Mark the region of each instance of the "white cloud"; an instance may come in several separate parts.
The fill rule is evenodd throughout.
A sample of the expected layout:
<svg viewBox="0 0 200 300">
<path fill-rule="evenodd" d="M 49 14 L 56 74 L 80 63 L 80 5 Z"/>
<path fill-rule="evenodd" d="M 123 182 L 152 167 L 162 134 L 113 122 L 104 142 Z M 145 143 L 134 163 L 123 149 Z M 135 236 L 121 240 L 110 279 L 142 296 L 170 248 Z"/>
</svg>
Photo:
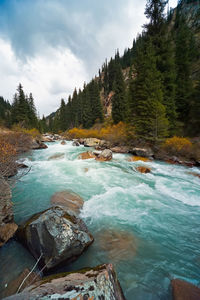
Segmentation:
<svg viewBox="0 0 200 300">
<path fill-rule="evenodd" d="M 40 113 L 41 114 L 45 113 L 46 114 L 56 110 L 60 104 L 60 99 L 62 98 L 67 99 L 68 95 L 72 93 L 75 87 L 82 87 L 84 81 L 89 79 L 83 62 L 72 53 L 69 49 L 60 47 L 58 48 L 53 48 L 47 45 L 44 50 L 40 51 L 40 54 L 28 59 L 25 63 L 17 59 L 13 51 L 9 42 L 2 39 L 0 39 L 0 81 L 1 83 L 0 94 L 8 99 L 12 99 L 14 93 L 20 81 L 24 87 L 24 91 L 28 93 L 32 92 L 34 97 L 36 106 Z"/>
</svg>

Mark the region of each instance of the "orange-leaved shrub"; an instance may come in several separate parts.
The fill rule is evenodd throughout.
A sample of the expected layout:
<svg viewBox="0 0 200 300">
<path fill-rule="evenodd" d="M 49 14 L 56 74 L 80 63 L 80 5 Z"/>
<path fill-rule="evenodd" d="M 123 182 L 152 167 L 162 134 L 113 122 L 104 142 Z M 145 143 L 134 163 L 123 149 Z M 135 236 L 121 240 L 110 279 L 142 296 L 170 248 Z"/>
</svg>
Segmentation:
<svg viewBox="0 0 200 300">
<path fill-rule="evenodd" d="M 16 157 L 16 153 L 17 155 L 16 149 L 13 145 L 9 143 L 6 135 L 2 134 L 0 136 L 0 177 L 9 176 L 15 168 L 16 167 L 15 163 Z"/>
<path fill-rule="evenodd" d="M 93 138 L 104 139 L 110 141 L 114 143 L 123 143 L 134 138 L 135 136 L 134 132 L 134 128 L 122 122 L 117 123 L 119 124 L 109 125 L 105 126 L 107 127 L 98 128 L 100 129 L 94 128 L 88 129 L 76 128 L 70 129 L 70 130 L 66 132 L 66 136 L 70 139 L 83 138 Z"/>
<path fill-rule="evenodd" d="M 164 144 L 163 145 L 164 150 L 168 152 L 169 154 L 174 155 L 181 155 L 188 156 L 188 154 L 192 152 L 193 145 L 192 144 L 190 140 L 186 138 L 174 136 L 174 137 L 166 139 Z"/>
</svg>

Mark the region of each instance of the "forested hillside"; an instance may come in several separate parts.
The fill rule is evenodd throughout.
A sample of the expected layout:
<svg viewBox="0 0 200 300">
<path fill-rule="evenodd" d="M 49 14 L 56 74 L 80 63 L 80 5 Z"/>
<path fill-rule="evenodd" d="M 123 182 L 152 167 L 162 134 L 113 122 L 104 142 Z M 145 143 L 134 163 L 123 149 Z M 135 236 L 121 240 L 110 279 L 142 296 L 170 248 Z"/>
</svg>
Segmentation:
<svg viewBox="0 0 200 300">
<path fill-rule="evenodd" d="M 200 28 L 199 21 L 200 1 L 181 1 L 176 9 L 170 11 L 165 16 L 165 1 L 149 0 L 146 5 L 145 14 L 149 22 L 143 26 L 143 31 L 133 42 L 132 48 L 126 50 L 121 58 L 117 50 L 115 56 L 103 64 L 98 74 L 89 84 L 85 84 L 82 90 L 75 90 L 66 102 L 62 98 L 60 107 L 56 114 L 47 118 L 48 129 L 54 131 L 63 131 L 75 127 L 89 128 L 96 124 L 112 118 L 113 123 L 124 122 L 132 125 L 137 135 L 149 139 L 155 139 L 175 135 L 185 135 L 194 136 L 199 135 L 200 125 L 200 84 L 199 75 L 200 69 L 199 65 L 200 57 Z"/>
</svg>

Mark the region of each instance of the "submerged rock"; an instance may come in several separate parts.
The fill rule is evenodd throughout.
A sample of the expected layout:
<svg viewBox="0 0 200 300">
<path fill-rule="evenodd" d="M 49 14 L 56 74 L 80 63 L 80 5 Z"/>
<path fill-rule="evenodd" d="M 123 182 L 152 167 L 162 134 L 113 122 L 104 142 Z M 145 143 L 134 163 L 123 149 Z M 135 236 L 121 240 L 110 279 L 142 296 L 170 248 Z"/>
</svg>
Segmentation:
<svg viewBox="0 0 200 300">
<path fill-rule="evenodd" d="M 107 255 L 109 260 L 113 263 L 117 263 L 121 261 L 126 260 L 133 259 L 136 254 L 138 241 L 132 233 L 126 231 L 112 230 L 114 229 L 108 230 L 104 230 L 97 234 L 96 242 L 98 243 L 99 248 L 106 252 L 106 256 Z"/>
<path fill-rule="evenodd" d="M 41 277 L 35 273 L 34 272 L 30 273 L 30 270 L 26 268 L 23 272 L 19 274 L 19 276 L 10 282 L 8 284 L 5 290 L 3 291 L 2 296 L 3 297 L 7 297 L 19 292 L 23 291 L 28 286 L 33 284 L 41 279 Z M 24 284 L 23 282 L 24 280 Z"/>
<path fill-rule="evenodd" d="M 2 178 L 0 178 L 0 247 L 4 245 L 10 238 L 12 238 L 16 231 L 18 227 L 13 221 L 14 220 L 13 211 L 12 207 L 13 205 L 11 201 L 12 193 L 11 195 L 11 190 L 7 182 Z"/>
<path fill-rule="evenodd" d="M 51 203 L 54 205 L 58 205 L 62 207 L 67 210 L 67 212 L 71 215 L 78 216 L 82 207 L 83 207 L 84 202 L 82 198 L 77 194 L 69 191 L 62 191 L 54 194 L 51 199 Z"/>
<path fill-rule="evenodd" d="M 66 141 L 64 140 L 62 140 L 61 143 L 61 145 L 66 145 Z"/>
<path fill-rule="evenodd" d="M 174 279 L 171 281 L 172 287 L 173 300 L 200 300 L 200 288 L 199 288 L 192 284 L 183 280 L 178 279 Z"/>
<path fill-rule="evenodd" d="M 149 173 L 151 172 L 151 168 L 140 166 L 135 168 L 137 169 L 136 170 L 141 173 L 146 173 L 144 174 Z"/>
<path fill-rule="evenodd" d="M 63 159 L 65 155 L 64 153 L 59 153 L 55 154 L 49 157 L 48 160 L 56 160 Z"/>
<path fill-rule="evenodd" d="M 79 257 L 82 253 L 93 241 L 93 237 L 88 231 L 86 226 L 82 220 L 70 215 L 65 210 L 60 207 L 54 207 L 32 216 L 26 223 L 20 226 L 17 233 L 20 240 L 25 244 L 36 259 L 38 259 L 41 255 L 40 266 L 46 266 L 46 270 L 52 268 L 64 262 L 70 262 Z"/>
<path fill-rule="evenodd" d="M 84 152 L 79 155 L 78 158 L 79 159 L 86 160 L 87 159 L 91 159 L 97 157 L 90 151 L 86 152 Z"/>
<path fill-rule="evenodd" d="M 31 286 L 26 288 L 22 293 L 6 298 L 8 300 L 34 300 L 38 299 L 45 300 L 49 299 L 64 300 L 82 300 L 96 300 L 100 299 L 109 300 L 125 300 L 123 293 L 112 264 L 105 264 L 97 267 L 78 271 L 77 272 L 53 275 L 42 280 Z"/>
</svg>

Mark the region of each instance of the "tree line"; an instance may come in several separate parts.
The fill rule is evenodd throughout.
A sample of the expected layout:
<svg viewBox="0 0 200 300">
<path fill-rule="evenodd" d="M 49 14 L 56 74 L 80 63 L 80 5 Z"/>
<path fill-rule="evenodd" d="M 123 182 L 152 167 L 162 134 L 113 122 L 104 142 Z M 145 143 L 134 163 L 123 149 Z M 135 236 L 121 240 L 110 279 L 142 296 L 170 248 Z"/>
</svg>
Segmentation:
<svg viewBox="0 0 200 300">
<path fill-rule="evenodd" d="M 166 18 L 165 13 L 166 1 L 160 0 L 148 0 L 146 5 L 145 14 L 149 22 L 143 26 L 143 31 L 133 42 L 133 46 L 129 49 L 125 49 L 124 55 L 120 57 L 118 50 L 113 58 L 107 63 L 107 59 L 99 71 L 99 76 L 93 79 L 89 84 L 85 84 L 83 90 L 75 91 L 69 98 L 67 104 L 62 100 L 61 105 L 54 118 L 48 119 L 52 130 L 66 130 L 75 127 L 81 126 L 84 128 L 90 128 L 97 122 L 102 122 L 104 118 L 103 110 L 104 110 L 103 100 L 113 91 L 112 104 L 112 119 L 115 124 L 121 121 L 134 125 L 137 136 L 149 138 L 162 138 L 176 134 L 181 135 L 198 135 L 200 128 L 200 81 L 192 79 L 192 67 L 200 56 L 199 48 L 197 46 L 194 35 L 181 12 L 181 0 L 175 11 L 171 11 Z M 128 81 L 124 81 L 123 70 L 129 68 L 129 76 Z"/>
</svg>

